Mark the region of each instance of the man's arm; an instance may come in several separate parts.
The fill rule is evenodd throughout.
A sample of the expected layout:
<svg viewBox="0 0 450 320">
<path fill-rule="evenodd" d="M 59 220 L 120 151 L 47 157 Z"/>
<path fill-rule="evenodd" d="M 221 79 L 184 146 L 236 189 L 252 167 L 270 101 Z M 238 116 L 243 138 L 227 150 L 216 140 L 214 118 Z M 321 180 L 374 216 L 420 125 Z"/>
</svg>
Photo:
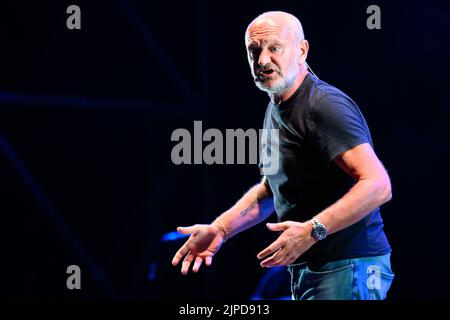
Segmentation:
<svg viewBox="0 0 450 320">
<path fill-rule="evenodd" d="M 247 229 L 259 223 L 264 220 L 274 212 L 274 208 L 271 191 L 266 177 L 264 176 L 261 182 L 253 187 L 232 207 L 217 218 L 212 224 L 220 229 L 225 233 L 226 239 L 230 238 L 238 233 Z"/>
<path fill-rule="evenodd" d="M 392 198 L 391 185 L 389 177 L 385 169 L 377 157 L 371 146 L 367 142 L 349 150 L 336 157 L 334 161 L 357 182 L 356 184 L 339 200 L 316 216 L 317 219 L 326 226 L 329 235 L 346 228 L 361 220 L 376 208 L 387 202 Z"/>
<path fill-rule="evenodd" d="M 386 171 L 369 144 L 364 143 L 340 154 L 334 160 L 340 167 L 358 182 L 340 199 L 332 205 L 314 217 L 327 227 L 328 235 L 346 228 L 359 221 L 375 209 L 392 198 L 390 180 Z M 264 259 L 260 264 L 264 267 L 272 267 L 290 264 L 317 242 L 311 235 L 312 229 L 312 221 L 302 222 L 286 221 L 278 224 L 268 224 L 268 228 L 273 231 L 283 231 L 279 238 L 258 254 L 258 259 Z"/>
<path fill-rule="evenodd" d="M 211 265 L 213 257 L 218 251 L 225 240 L 267 218 L 274 210 L 273 202 L 271 198 L 271 192 L 265 176 L 262 181 L 251 189 L 232 207 L 210 224 L 204 225 L 199 224 L 187 227 L 178 227 L 177 230 L 183 234 L 190 235 L 189 239 L 181 246 L 172 259 L 172 263 L 175 267 L 183 258 L 181 273 L 186 274 L 193 263 L 192 270 L 195 274 L 199 269 L 204 261 L 207 266 Z"/>
</svg>

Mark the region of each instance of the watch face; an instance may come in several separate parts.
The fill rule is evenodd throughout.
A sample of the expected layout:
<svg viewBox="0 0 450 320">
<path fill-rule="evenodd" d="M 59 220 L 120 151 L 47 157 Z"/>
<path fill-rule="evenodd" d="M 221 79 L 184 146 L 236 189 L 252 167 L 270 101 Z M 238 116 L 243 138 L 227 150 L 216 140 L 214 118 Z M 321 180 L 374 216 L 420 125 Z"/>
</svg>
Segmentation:
<svg viewBox="0 0 450 320">
<path fill-rule="evenodd" d="M 317 221 L 314 221 L 313 226 L 313 230 L 312 234 L 313 236 L 317 241 L 325 238 L 327 234 L 327 230 L 326 230 L 325 226 Z"/>
<path fill-rule="evenodd" d="M 320 241 L 321 240 L 324 238 L 325 238 L 326 234 L 326 230 L 322 227 L 319 227 L 317 230 L 317 235 Z"/>
</svg>

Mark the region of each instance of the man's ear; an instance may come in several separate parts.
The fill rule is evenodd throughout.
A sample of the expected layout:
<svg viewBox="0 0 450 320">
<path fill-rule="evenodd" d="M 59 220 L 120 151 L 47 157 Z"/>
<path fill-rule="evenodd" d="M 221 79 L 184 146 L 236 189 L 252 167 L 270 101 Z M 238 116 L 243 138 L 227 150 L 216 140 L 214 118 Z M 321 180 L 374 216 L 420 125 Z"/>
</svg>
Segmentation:
<svg viewBox="0 0 450 320">
<path fill-rule="evenodd" d="M 300 62 L 302 65 L 306 61 L 309 49 L 309 44 L 307 40 L 302 40 L 299 45 L 300 47 Z"/>
</svg>

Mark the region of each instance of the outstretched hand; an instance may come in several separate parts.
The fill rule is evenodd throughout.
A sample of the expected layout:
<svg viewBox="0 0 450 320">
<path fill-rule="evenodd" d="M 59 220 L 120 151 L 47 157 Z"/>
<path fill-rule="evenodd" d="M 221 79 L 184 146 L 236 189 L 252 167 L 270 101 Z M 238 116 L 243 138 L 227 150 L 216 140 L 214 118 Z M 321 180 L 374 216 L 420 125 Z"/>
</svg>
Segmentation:
<svg viewBox="0 0 450 320">
<path fill-rule="evenodd" d="M 217 253 L 224 241 L 224 236 L 221 230 L 213 225 L 198 224 L 187 227 L 178 227 L 176 230 L 182 234 L 190 234 L 189 238 L 176 253 L 172 260 L 172 265 L 176 266 L 184 256 L 184 259 L 182 265 L 181 272 L 184 276 L 187 274 L 192 262 L 194 262 L 192 270 L 195 274 L 197 272 L 204 261 L 206 266 L 211 265 L 213 256 Z"/>
<path fill-rule="evenodd" d="M 257 255 L 258 260 L 259 259 L 267 258 L 259 264 L 263 267 L 273 267 L 287 265 L 292 263 L 312 246 L 315 242 L 311 235 L 312 226 L 308 222 L 304 223 L 290 221 L 286 221 L 281 223 L 267 223 L 268 229 L 272 231 L 282 231 L 281 235 L 271 244 Z"/>
</svg>

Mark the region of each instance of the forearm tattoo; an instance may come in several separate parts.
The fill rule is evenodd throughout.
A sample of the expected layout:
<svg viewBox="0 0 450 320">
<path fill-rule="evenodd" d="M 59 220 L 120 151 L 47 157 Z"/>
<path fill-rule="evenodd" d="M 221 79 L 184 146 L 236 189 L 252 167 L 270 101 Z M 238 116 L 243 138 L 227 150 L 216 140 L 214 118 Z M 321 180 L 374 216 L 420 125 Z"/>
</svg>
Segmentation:
<svg viewBox="0 0 450 320">
<path fill-rule="evenodd" d="M 254 202 L 250 205 L 250 206 L 243 210 L 240 214 L 242 217 L 245 217 L 248 213 L 249 212 L 256 206 L 258 205 L 258 202 L 256 201 Z"/>
</svg>

